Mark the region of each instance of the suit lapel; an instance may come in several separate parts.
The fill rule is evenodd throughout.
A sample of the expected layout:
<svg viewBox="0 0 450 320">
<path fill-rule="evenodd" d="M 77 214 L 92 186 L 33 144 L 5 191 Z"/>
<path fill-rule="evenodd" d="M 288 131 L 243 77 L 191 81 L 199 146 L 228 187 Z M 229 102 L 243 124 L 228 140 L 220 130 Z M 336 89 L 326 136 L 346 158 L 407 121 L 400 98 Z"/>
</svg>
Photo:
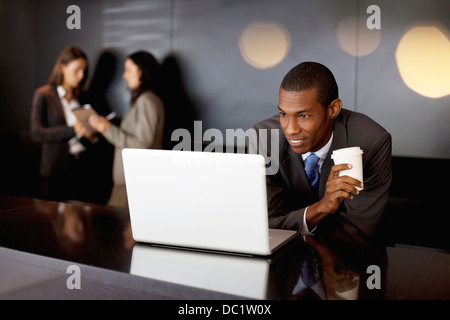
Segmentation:
<svg viewBox="0 0 450 320">
<path fill-rule="evenodd" d="M 333 160 L 331 159 L 331 155 L 334 150 L 347 147 L 348 146 L 347 139 L 347 132 L 344 124 L 339 117 L 335 119 L 333 125 L 333 140 L 324 162 L 322 166 L 321 171 L 319 189 L 319 196 L 322 197 L 324 196 L 327 181 L 330 173 L 331 172 L 331 168 L 334 164 Z"/>
<path fill-rule="evenodd" d="M 304 169 L 304 163 L 302 159 L 301 155 L 296 154 L 292 149 L 286 141 L 285 152 L 286 156 L 283 160 L 283 167 L 287 169 L 285 179 L 286 180 L 290 181 L 291 185 L 295 188 L 302 190 L 310 190 L 311 195 L 314 195 L 315 193 L 310 184 L 308 178 Z"/>
</svg>

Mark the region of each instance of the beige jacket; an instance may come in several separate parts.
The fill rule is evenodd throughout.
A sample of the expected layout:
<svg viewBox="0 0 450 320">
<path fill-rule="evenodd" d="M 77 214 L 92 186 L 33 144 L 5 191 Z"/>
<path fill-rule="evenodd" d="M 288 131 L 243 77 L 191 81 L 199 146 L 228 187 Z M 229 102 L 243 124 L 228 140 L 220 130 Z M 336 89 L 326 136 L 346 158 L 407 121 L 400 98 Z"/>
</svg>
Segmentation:
<svg viewBox="0 0 450 320">
<path fill-rule="evenodd" d="M 121 152 L 123 148 L 133 148 L 158 149 L 162 148 L 163 139 L 164 121 L 165 116 L 163 103 L 159 97 L 152 92 L 145 92 L 138 97 L 135 103 L 124 117 L 119 127 L 112 125 L 108 128 L 104 136 L 109 142 L 115 146 L 115 150 L 113 164 L 113 179 L 114 185 L 125 187 L 125 182 L 122 158 Z"/>
</svg>

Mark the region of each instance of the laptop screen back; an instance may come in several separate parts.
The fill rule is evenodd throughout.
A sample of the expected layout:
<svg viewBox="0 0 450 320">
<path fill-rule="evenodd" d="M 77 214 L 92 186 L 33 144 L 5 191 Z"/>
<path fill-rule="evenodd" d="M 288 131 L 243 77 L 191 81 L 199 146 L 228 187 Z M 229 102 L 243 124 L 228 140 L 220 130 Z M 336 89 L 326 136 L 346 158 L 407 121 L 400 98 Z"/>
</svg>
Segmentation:
<svg viewBox="0 0 450 320">
<path fill-rule="evenodd" d="M 136 149 L 123 149 L 123 158 L 127 192 L 133 237 L 139 242 L 214 250 L 253 254 L 269 254 L 268 225 L 264 158 L 260 155 L 250 154 L 237 154 L 164 150 Z"/>
</svg>

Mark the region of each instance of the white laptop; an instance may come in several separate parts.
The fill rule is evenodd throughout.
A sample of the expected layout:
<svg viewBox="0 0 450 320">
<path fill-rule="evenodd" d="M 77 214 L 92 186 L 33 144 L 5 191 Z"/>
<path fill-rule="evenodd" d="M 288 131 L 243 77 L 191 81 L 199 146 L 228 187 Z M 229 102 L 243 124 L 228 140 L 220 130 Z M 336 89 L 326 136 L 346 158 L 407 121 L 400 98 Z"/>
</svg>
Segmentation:
<svg viewBox="0 0 450 320">
<path fill-rule="evenodd" d="M 254 255 L 269 255 L 295 237 L 297 231 L 272 229 L 268 228 L 268 217 L 265 172 L 265 161 L 263 156 L 254 154 L 240 154 L 166 150 L 138 149 L 124 149 L 122 153 L 132 232 L 135 241 L 139 242 L 204 250 L 218 251 Z"/>
</svg>

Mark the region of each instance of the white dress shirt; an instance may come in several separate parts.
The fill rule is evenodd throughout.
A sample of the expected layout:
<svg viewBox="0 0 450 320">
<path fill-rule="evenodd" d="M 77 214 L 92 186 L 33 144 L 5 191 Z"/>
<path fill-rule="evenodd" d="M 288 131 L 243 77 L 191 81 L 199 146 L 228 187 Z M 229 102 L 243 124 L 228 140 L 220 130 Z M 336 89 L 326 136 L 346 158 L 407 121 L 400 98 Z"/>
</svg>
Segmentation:
<svg viewBox="0 0 450 320">
<path fill-rule="evenodd" d="M 73 99 L 69 102 L 65 97 L 66 91 L 60 84 L 57 88 L 57 92 L 61 102 L 63 109 L 67 125 L 70 127 L 74 126 L 76 121 L 76 117 L 72 110 L 76 108 L 81 107 L 77 99 Z M 69 152 L 74 155 L 77 155 L 86 149 L 79 140 L 82 136 L 77 135 L 68 141 L 69 147 Z"/>
</svg>

